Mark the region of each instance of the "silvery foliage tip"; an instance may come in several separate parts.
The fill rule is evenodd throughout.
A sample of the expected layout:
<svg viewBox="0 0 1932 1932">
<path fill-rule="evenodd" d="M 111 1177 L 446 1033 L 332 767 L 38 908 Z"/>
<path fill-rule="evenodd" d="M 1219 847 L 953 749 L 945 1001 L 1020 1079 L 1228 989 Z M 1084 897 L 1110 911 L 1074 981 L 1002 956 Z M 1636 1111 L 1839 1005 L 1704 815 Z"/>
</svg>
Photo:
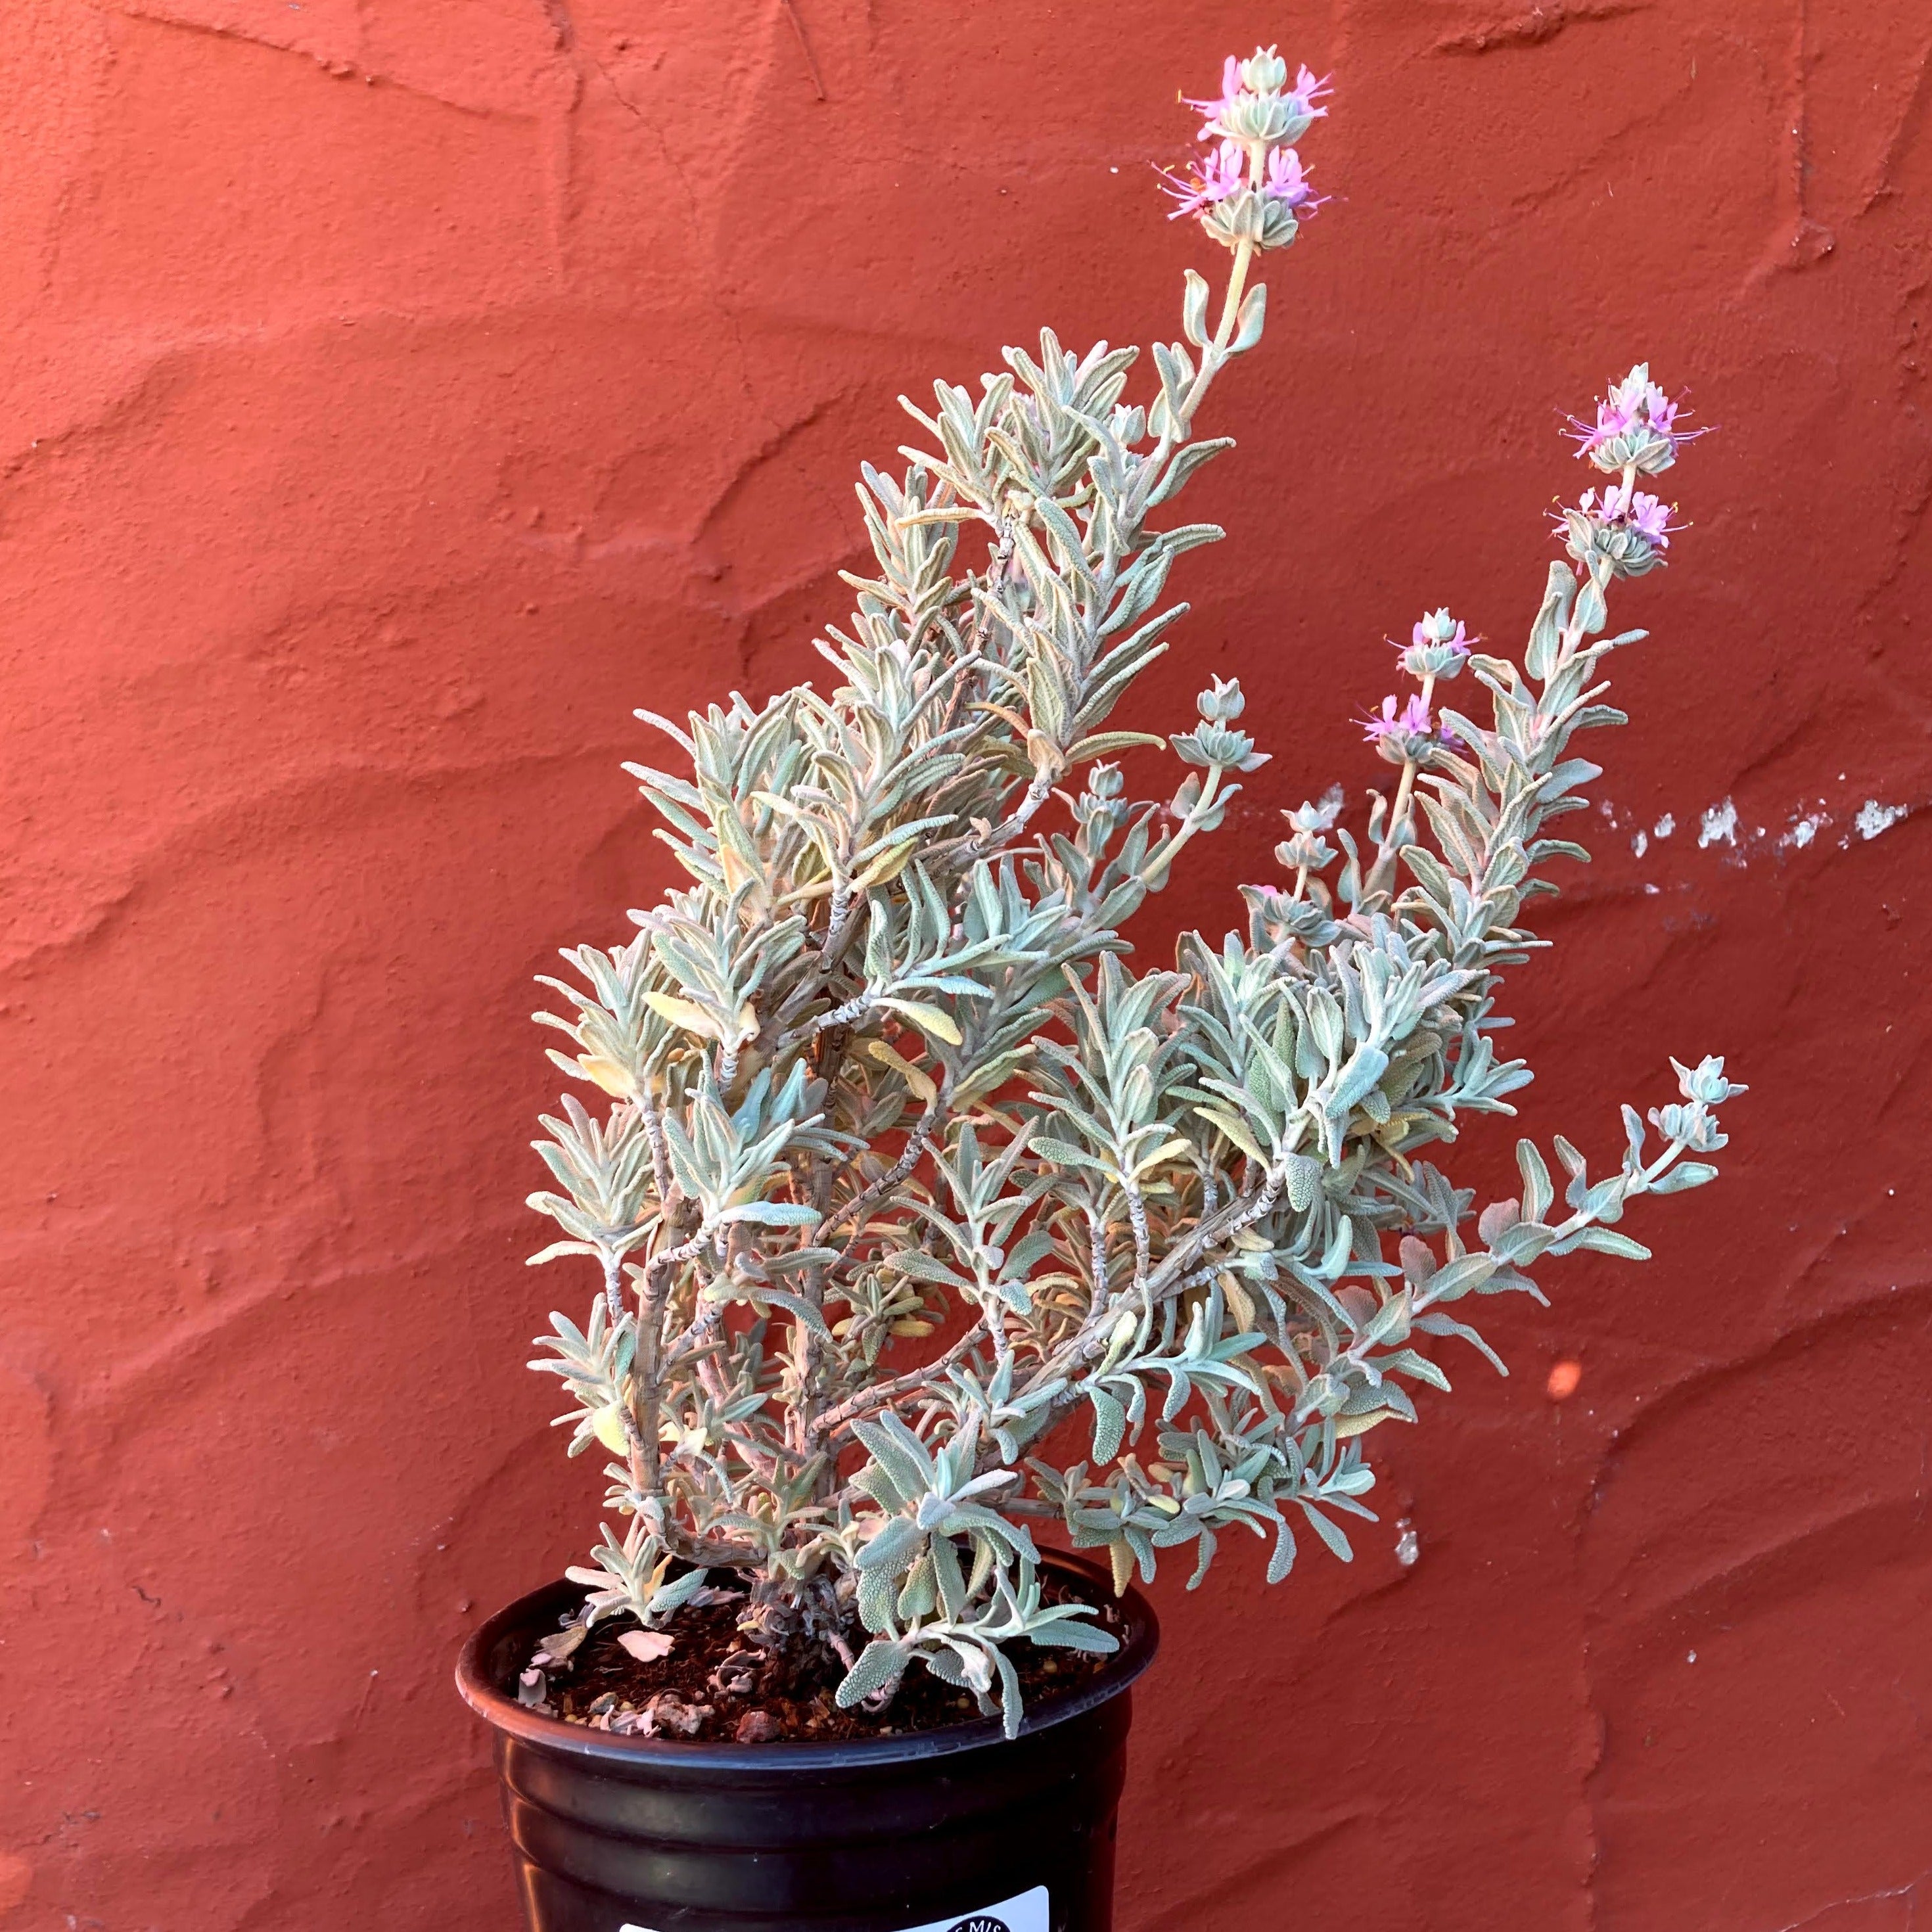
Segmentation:
<svg viewBox="0 0 1932 1932">
<path fill-rule="evenodd" d="M 841 1702 L 883 1703 L 915 1662 L 1018 1724 L 1016 1640 L 1104 1652 L 1115 1642 L 1086 1610 L 1042 1591 L 1036 1527 L 1107 1556 L 1118 1587 L 1181 1551 L 1198 1585 L 1228 1531 L 1264 1539 L 1270 1581 L 1287 1576 L 1304 1532 L 1347 1560 L 1346 1520 L 1370 1518 L 1366 1438 L 1449 1383 L 1432 1348 L 1459 1339 L 1502 1366 L 1463 1313 L 1473 1297 L 1525 1292 L 1545 1257 L 1648 1253 L 1617 1225 L 1634 1200 L 1706 1182 L 1730 1083 L 1718 1060 L 1680 1070 L 1681 1099 L 1642 1118 L 1626 1106 L 1622 1157 L 1600 1177 L 1559 1136 L 1562 1194 L 1537 1144 L 1519 1142 L 1520 1192 L 1483 1208 L 1424 1156 L 1531 1078 L 1494 1049 L 1501 974 L 1540 944 L 1522 921 L 1550 861 L 1588 855 L 1549 830 L 1600 773 L 1573 741 L 1624 718 L 1601 700 L 1606 659 L 1644 633 L 1604 637 L 1611 585 L 1663 562 L 1664 518 L 1634 484 L 1667 466 L 1684 434 L 1642 366 L 1616 387 L 1580 440 L 1606 482 L 1569 514 L 1521 663 L 1480 650 L 1446 608 L 1425 614 L 1399 652 L 1413 689 L 1386 699 L 1366 733 L 1400 775 L 1358 835 L 1342 823 L 1340 790 L 1289 814 L 1280 884 L 1244 888 L 1245 932 L 1180 938 L 1173 970 L 1136 970 L 1120 932 L 1260 763 L 1236 682 L 1216 680 L 1171 746 L 1187 770 L 1170 797 L 1132 797 L 1116 756 L 1164 742 L 1108 722 L 1187 607 L 1162 600 L 1175 562 L 1221 531 L 1169 518 L 1173 499 L 1230 440 L 1196 432 L 1211 384 L 1262 337 L 1265 293 L 1249 272 L 1309 212 L 1297 140 L 1325 113 L 1326 84 L 1266 50 L 1230 66 L 1202 130 L 1208 158 L 1171 188 L 1232 260 L 1215 323 L 1206 280 L 1188 271 L 1180 342 L 1154 345 L 1152 392 L 1128 400 L 1133 349 L 1008 350 L 977 392 L 940 382 L 900 474 L 865 467 L 858 490 L 877 574 L 849 577 L 857 608 L 818 644 L 834 680 L 664 721 L 680 769 L 632 766 L 689 883 L 644 912 L 628 943 L 568 951 L 556 1063 L 591 1091 L 543 1123 L 553 1190 L 531 1197 L 562 1235 L 536 1259 L 588 1256 L 602 1280 L 582 1324 L 557 1313 L 536 1366 L 563 1380 L 570 1453 L 598 1456 L 617 1522 L 574 1577 L 590 1590 L 585 1613 L 662 1624 L 711 1571 L 748 1586 L 742 1628 L 764 1646 L 825 1646 L 842 1659 Z M 1485 717 L 1436 708 L 1438 686 L 1466 670 L 1489 699 Z"/>
</svg>

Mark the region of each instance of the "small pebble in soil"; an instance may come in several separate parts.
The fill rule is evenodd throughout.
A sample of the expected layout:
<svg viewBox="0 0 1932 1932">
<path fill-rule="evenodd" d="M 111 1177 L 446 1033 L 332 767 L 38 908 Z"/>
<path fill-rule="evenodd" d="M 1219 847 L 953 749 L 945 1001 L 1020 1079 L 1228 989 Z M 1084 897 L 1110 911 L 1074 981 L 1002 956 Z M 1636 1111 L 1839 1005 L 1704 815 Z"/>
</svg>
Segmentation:
<svg viewBox="0 0 1932 1932">
<path fill-rule="evenodd" d="M 780 1726 L 770 1712 L 762 1709 L 754 1709 L 744 1714 L 739 1720 L 734 1732 L 734 1741 L 741 1744 L 766 1743 L 776 1739 L 780 1735 Z"/>
</svg>

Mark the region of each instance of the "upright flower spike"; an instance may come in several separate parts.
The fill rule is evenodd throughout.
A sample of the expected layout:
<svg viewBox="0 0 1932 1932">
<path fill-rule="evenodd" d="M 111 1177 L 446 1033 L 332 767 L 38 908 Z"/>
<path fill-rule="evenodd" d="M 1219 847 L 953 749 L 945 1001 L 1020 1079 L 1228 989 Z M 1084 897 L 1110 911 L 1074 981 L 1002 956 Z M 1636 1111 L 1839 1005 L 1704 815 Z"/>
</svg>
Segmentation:
<svg viewBox="0 0 1932 1932">
<path fill-rule="evenodd" d="M 1198 138 L 1214 146 L 1208 160 L 1180 174 L 1163 172 L 1163 184 L 1180 203 L 1173 216 L 1196 215 L 1208 235 L 1232 249 L 1270 250 L 1288 246 L 1296 237 L 1300 216 L 1315 212 L 1325 198 L 1314 195 L 1304 164 L 1294 146 L 1328 110 L 1318 103 L 1331 92 L 1329 82 L 1301 66 L 1290 88 L 1286 64 L 1273 47 L 1259 50 L 1246 60 L 1226 59 L 1219 98 L 1184 101 L 1205 117 Z"/>
</svg>

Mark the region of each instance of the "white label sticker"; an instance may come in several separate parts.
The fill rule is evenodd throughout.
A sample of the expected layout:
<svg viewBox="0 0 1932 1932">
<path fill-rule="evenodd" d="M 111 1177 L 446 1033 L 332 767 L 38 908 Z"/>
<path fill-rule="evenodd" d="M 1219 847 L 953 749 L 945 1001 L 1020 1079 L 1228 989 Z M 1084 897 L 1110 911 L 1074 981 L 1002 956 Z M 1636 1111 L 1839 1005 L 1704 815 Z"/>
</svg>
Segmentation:
<svg viewBox="0 0 1932 1932">
<path fill-rule="evenodd" d="M 1022 1895 L 962 1916 L 905 1929 L 905 1932 L 1049 1932 L 1048 1890 L 1038 1886 Z"/>
<path fill-rule="evenodd" d="M 950 1918 L 904 1929 L 904 1932 L 1049 1932 L 1049 1894 L 1046 1887 L 1036 1887 L 1024 1894 L 959 1917 Z M 619 1932 L 650 1932 L 651 1929 L 628 1922 Z"/>
</svg>

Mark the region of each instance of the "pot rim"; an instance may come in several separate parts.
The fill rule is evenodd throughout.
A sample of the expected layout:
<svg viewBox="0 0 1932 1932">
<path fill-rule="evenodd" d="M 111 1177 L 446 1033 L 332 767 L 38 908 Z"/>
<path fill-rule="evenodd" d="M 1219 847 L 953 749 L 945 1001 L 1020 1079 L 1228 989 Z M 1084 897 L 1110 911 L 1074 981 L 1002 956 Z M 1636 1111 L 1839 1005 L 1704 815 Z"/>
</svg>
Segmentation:
<svg viewBox="0 0 1932 1932">
<path fill-rule="evenodd" d="M 611 1764 L 650 1765 L 658 1771 L 801 1772 L 880 1766 L 946 1756 L 1007 1742 L 998 1716 L 899 1736 L 822 1743 L 784 1739 L 754 1745 L 638 1737 L 598 1731 L 533 1712 L 494 1686 L 484 1666 L 488 1654 L 504 1635 L 580 1588 L 559 1580 L 520 1598 L 485 1622 L 464 1642 L 454 1672 L 457 1688 L 472 1710 L 499 1732 L 540 1749 Z M 1085 1687 L 1029 1705 L 1015 1743 L 1081 1716 L 1126 1691 L 1151 1665 L 1159 1646 L 1160 1627 L 1154 1610 L 1132 1582 L 1114 1600 L 1126 1627 L 1120 1647 Z M 1072 1552 L 1042 1551 L 1042 1569 L 1070 1571 L 1112 1595 L 1112 1577 L 1096 1562 Z"/>
</svg>

